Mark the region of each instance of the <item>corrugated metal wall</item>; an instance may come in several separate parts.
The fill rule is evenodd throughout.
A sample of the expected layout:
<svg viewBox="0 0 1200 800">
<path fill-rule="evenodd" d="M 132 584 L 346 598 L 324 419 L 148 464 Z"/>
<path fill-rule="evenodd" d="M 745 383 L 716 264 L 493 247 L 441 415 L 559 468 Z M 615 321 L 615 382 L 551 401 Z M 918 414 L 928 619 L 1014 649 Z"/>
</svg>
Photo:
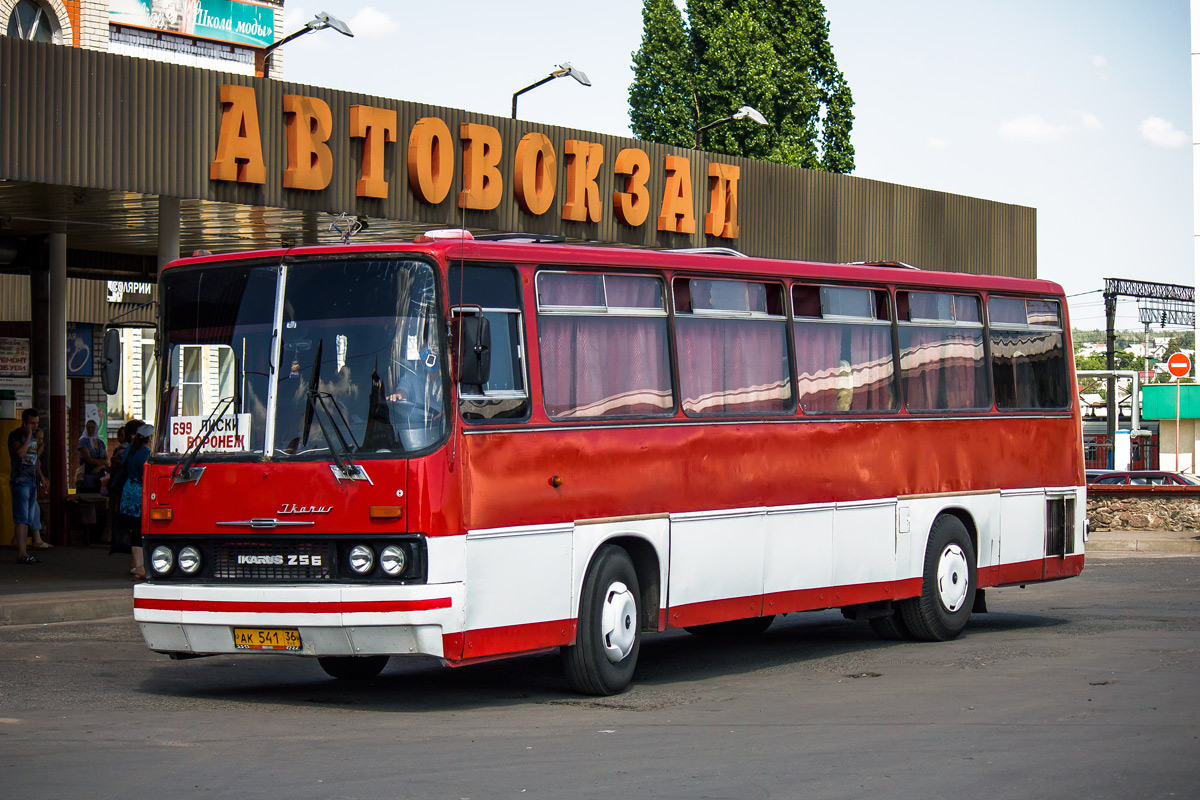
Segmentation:
<svg viewBox="0 0 1200 800">
<path fill-rule="evenodd" d="M 138 303 L 107 303 L 107 282 L 102 280 L 67 278 L 66 319 L 70 322 L 105 324 L 114 318 L 136 308 Z M 31 319 L 30 296 L 30 279 L 28 275 L 0 274 L 0 322 L 26 322 Z M 142 322 L 153 324 L 153 308 L 146 308 L 122 318 L 121 323 Z M 155 298 L 158 286 L 154 286 L 150 297 Z"/>
<path fill-rule="evenodd" d="M 1036 273 L 1036 213 L 1034 209 L 848 176 L 835 175 L 439 107 L 0 37 L 0 177 L 14 180 L 228 202 L 250 206 L 329 211 L 438 225 L 561 234 L 581 239 L 664 247 L 731 246 L 752 255 L 830 261 L 901 260 L 924 268 L 1034 277 Z M 504 199 L 494 212 L 461 211 L 455 206 L 462 170 L 456 152 L 454 186 L 446 200 L 434 207 L 420 202 L 409 189 L 405 162 L 409 132 L 417 120 L 430 115 L 444 120 L 456 138 L 461 121 L 495 126 L 503 138 Z M 284 94 L 300 94 L 323 99 L 333 111 L 333 180 L 327 189 L 315 192 L 284 189 L 281 182 L 286 160 Z M 267 174 L 265 186 L 209 180 L 209 164 L 215 152 L 221 121 L 220 87 L 224 82 L 255 87 Z M 349 108 L 356 103 L 397 110 L 397 142 L 387 146 L 387 199 L 356 198 L 363 140 L 349 137 Z M 512 191 L 514 154 L 521 135 L 538 130 L 550 138 L 558 158 L 558 190 L 548 213 L 534 217 L 517 206 Z M 563 142 L 571 138 L 600 143 L 605 149 L 599 184 L 605 212 L 597 225 L 560 220 L 566 181 Z M 611 167 L 620 149 L 638 146 L 650 156 L 652 210 L 645 224 L 633 229 L 616 221 L 609 202 L 616 182 Z M 691 236 L 658 232 L 654 223 L 665 185 L 663 158 L 669 154 L 689 158 L 698 233 Z M 738 240 L 708 238 L 702 233 L 708 202 L 707 167 L 710 160 L 740 166 Z"/>
</svg>

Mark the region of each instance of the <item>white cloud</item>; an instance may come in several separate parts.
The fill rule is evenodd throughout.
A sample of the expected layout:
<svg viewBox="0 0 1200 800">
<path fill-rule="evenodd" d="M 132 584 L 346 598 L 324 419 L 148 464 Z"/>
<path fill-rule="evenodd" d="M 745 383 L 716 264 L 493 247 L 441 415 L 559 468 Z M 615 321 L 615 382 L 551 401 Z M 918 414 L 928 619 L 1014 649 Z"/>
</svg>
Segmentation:
<svg viewBox="0 0 1200 800">
<path fill-rule="evenodd" d="M 1049 143 L 1061 141 L 1069 134 L 1070 130 L 1069 126 L 1051 124 L 1038 114 L 1028 114 L 1003 122 L 998 131 L 1000 137 L 1011 141 L 1033 143 Z"/>
<path fill-rule="evenodd" d="M 1098 55 L 1093 55 L 1091 61 L 1094 67 L 1098 69 L 1102 69 L 1107 66 L 1107 60 L 1104 56 L 1096 54 Z"/>
<path fill-rule="evenodd" d="M 930 137 L 927 141 L 927 147 L 931 150 L 945 150 L 951 145 L 952 141 L 949 137 Z"/>
<path fill-rule="evenodd" d="M 347 24 L 356 36 L 362 36 L 366 38 L 380 37 L 394 33 L 398 29 L 395 21 L 390 15 L 371 6 L 367 6 L 358 12 Z"/>
<path fill-rule="evenodd" d="M 1183 147 L 1190 143 L 1188 134 L 1175 128 L 1172 123 L 1160 117 L 1152 116 L 1142 121 L 1138 126 L 1138 130 L 1142 137 L 1154 146 L 1166 148 L 1178 148 Z"/>
<path fill-rule="evenodd" d="M 315 16 L 308 9 L 302 6 L 298 6 L 293 8 L 285 8 L 283 19 L 282 28 L 277 38 L 281 38 L 289 33 L 298 29 Z"/>
<path fill-rule="evenodd" d="M 1085 112 L 1080 112 L 1081 123 L 1084 129 L 1088 130 L 1097 131 L 1103 129 L 1103 125 L 1097 116 L 1091 113 Z"/>
</svg>

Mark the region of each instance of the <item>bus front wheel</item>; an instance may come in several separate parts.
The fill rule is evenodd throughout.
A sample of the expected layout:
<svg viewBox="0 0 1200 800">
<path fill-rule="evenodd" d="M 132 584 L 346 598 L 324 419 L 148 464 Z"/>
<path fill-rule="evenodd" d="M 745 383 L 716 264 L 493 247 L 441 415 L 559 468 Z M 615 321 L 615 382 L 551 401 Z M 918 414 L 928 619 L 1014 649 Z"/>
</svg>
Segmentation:
<svg viewBox="0 0 1200 800">
<path fill-rule="evenodd" d="M 368 680 L 379 675 L 388 662 L 390 656 L 356 656 L 319 657 L 318 662 L 322 669 L 331 677 L 346 680 Z"/>
<path fill-rule="evenodd" d="M 936 519 L 931 529 L 924 562 L 921 596 L 899 602 L 904 625 L 913 638 L 926 641 L 945 641 L 955 638 L 963 631 L 971 614 L 977 587 L 976 554 L 969 535 L 962 521 L 951 515 L 942 515 Z"/>
<path fill-rule="evenodd" d="M 636 571 L 628 553 L 620 546 L 606 545 L 598 550 L 588 570 L 583 584 L 575 645 L 562 647 L 564 670 L 572 688 L 581 693 L 599 696 L 616 694 L 626 689 L 631 682 L 640 648 L 640 595 Z"/>
</svg>

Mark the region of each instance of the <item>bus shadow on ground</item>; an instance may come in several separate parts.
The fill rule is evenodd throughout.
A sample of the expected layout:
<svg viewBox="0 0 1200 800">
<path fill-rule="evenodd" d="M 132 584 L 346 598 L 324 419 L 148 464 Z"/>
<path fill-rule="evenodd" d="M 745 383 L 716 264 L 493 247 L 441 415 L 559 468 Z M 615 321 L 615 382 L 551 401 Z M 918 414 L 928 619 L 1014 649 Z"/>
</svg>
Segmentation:
<svg viewBox="0 0 1200 800">
<path fill-rule="evenodd" d="M 777 620 L 766 633 L 750 638 L 724 638 L 673 631 L 644 638 L 632 690 L 607 699 L 574 694 L 564 677 L 558 652 L 538 654 L 448 669 L 432 658 L 394 657 L 379 678 L 362 681 L 340 681 L 326 676 L 314 658 L 219 656 L 157 665 L 140 689 L 151 695 L 236 704 L 317 707 L 408 713 L 548 704 L 608 707 L 625 710 L 648 710 L 687 701 L 697 691 L 696 682 L 788 667 L 834 669 L 849 656 L 859 665 L 906 647 L 919 654 L 929 648 L 968 647 L 995 634 L 1055 628 L 1071 624 L 1070 620 L 1043 614 L 997 613 L 975 615 L 962 638 L 950 643 L 920 643 L 879 640 L 867 623 L 845 620 L 837 610 L 795 614 Z"/>
</svg>

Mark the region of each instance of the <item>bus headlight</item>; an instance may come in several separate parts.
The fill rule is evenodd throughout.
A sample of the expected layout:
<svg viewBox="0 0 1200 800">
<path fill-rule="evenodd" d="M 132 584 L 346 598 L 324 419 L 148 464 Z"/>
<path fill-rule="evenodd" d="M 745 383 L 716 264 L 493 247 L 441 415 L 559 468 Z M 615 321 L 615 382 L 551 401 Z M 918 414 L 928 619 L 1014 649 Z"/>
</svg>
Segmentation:
<svg viewBox="0 0 1200 800">
<path fill-rule="evenodd" d="M 201 556 L 198 549 L 189 545 L 180 550 L 178 558 L 178 564 L 180 569 L 185 573 L 190 575 L 194 574 L 200 569 L 201 563 Z"/>
<path fill-rule="evenodd" d="M 404 548 L 394 545 L 389 545 L 383 549 L 380 555 L 380 566 L 387 575 L 394 577 L 401 575 L 404 571 L 407 565 L 407 557 Z"/>
<path fill-rule="evenodd" d="M 373 551 L 369 546 L 360 544 L 355 546 L 350 550 L 348 560 L 350 566 L 353 571 L 360 575 L 367 575 L 373 570 L 375 557 Z"/>
<path fill-rule="evenodd" d="M 167 575 L 174 568 L 175 559 L 173 551 L 168 547 L 159 544 L 152 552 L 150 562 L 154 572 L 160 575 Z"/>
</svg>

